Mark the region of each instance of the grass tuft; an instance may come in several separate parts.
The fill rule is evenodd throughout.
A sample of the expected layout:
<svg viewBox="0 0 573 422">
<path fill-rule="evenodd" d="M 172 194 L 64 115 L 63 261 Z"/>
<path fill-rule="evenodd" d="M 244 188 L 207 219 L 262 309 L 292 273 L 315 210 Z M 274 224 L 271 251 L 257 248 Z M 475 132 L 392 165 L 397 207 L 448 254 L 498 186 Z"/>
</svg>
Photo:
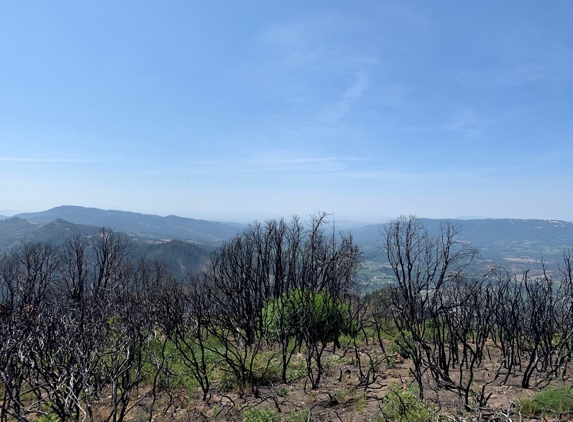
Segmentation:
<svg viewBox="0 0 573 422">
<path fill-rule="evenodd" d="M 573 393 L 571 386 L 567 386 L 554 387 L 549 387 L 535 393 L 529 397 L 521 400 L 519 403 L 522 413 L 530 415 L 553 415 L 573 411 Z"/>
</svg>

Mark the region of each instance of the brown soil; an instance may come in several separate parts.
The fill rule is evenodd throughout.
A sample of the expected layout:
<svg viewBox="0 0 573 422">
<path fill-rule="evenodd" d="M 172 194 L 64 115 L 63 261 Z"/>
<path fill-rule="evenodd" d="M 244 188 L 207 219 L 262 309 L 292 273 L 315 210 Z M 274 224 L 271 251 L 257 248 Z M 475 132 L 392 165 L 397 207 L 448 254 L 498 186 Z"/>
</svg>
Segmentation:
<svg viewBox="0 0 573 422">
<path fill-rule="evenodd" d="M 398 385 L 400 389 L 406 389 L 414 380 L 410 372 L 411 362 L 396 355 L 389 356 L 389 361 L 381 364 L 373 382 L 366 386 L 356 387 L 360 384 L 359 369 L 353 347 L 335 351 L 329 351 L 324 358 L 327 370 L 319 389 L 311 391 L 305 376 L 288 384 L 278 383 L 260 388 L 257 393 L 237 391 L 223 392 L 217 390 L 216 386 L 206 401 L 202 401 L 200 392 L 161 393 L 154 407 L 153 421 L 241 421 L 245 410 L 252 407 L 265 408 L 279 412 L 283 421 L 288 421 L 294 412 L 310 411 L 314 421 L 330 421 L 347 422 L 376 420 L 381 400 L 393 385 Z M 425 397 L 427 405 L 439 413 L 444 421 L 500 421 L 553 420 L 542 416 L 530 418 L 519 415 L 513 404 L 536 390 L 524 390 L 519 386 L 520 376 L 511 376 L 505 386 L 500 384 L 501 376 L 487 387 L 486 393 L 491 395 L 486 409 L 465 410 L 462 398 L 455 392 L 437 389 L 428 376 L 425 382 Z M 475 372 L 476 387 L 492 379 L 497 367 L 492 363 L 487 364 Z M 136 421 L 148 420 L 150 401 L 146 399 L 130 415 L 130 419 Z M 380 346 L 362 346 L 360 350 L 381 354 Z M 511 419 L 501 416 L 511 408 Z M 294 360 L 302 364 L 302 356 L 295 356 Z M 499 361 L 491 350 L 492 362 Z M 570 420 L 564 415 L 558 420 Z M 304 421 L 299 412 L 299 421 Z"/>
</svg>

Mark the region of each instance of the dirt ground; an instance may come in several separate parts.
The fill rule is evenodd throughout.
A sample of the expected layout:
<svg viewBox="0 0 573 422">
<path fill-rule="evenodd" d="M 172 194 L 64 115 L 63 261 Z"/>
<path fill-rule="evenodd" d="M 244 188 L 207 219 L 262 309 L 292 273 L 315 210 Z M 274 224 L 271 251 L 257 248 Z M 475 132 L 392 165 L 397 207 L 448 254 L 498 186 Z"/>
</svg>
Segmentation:
<svg viewBox="0 0 573 422">
<path fill-rule="evenodd" d="M 359 368 L 354 348 L 349 347 L 335 351 L 329 350 L 324 357 L 326 371 L 319 389 L 311 391 L 305 376 L 288 384 L 278 383 L 261 388 L 256 393 L 237 391 L 220 392 L 216 387 L 206 401 L 202 401 L 199 391 L 171 393 L 163 392 L 154 406 L 153 421 L 241 421 L 245 410 L 254 407 L 279 412 L 283 421 L 307 421 L 310 409 L 311 420 L 347 422 L 384 420 L 378 417 L 381 400 L 393 385 L 404 391 L 414 380 L 410 373 L 411 361 L 394 354 L 382 362 L 368 384 L 360 386 Z M 520 415 L 515 405 L 519 399 L 533 393 L 536 389 L 524 390 L 519 386 L 520 378 L 518 373 L 511 376 L 505 386 L 500 384 L 501 376 L 487 387 L 486 394 L 491 394 L 487 408 L 469 412 L 464 409 L 462 398 L 455 392 L 436 389 L 428 375 L 424 391 L 427 406 L 440 415 L 443 421 L 482 421 L 573 420 L 564 415 L 559 419 L 551 419 L 543 416 L 527 417 Z M 486 363 L 485 367 L 476 371 L 475 386 L 480 386 L 492 378 L 497 368 L 497 360 L 494 350 L 491 354 L 492 361 Z M 149 403 L 144 401 L 129 414 L 133 421 L 149 420 Z M 380 346 L 361 346 L 359 350 L 383 356 Z M 302 355 L 294 356 L 294 365 L 303 364 Z M 362 361 L 363 371 L 367 369 Z M 553 383 L 564 382 L 558 380 Z"/>
</svg>

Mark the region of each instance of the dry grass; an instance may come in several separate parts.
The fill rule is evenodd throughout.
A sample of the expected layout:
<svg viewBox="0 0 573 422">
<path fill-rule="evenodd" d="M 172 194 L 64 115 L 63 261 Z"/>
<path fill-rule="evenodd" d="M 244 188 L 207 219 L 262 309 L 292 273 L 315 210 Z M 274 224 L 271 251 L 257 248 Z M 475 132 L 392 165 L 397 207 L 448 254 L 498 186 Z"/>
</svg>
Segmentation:
<svg viewBox="0 0 573 422">
<path fill-rule="evenodd" d="M 407 391 L 413 380 L 410 371 L 411 362 L 398 356 L 390 356 L 389 364 L 385 362 L 379 365 L 371 384 L 357 388 L 360 383 L 359 369 L 354 349 L 349 347 L 333 353 L 329 351 L 325 357 L 325 373 L 320 388 L 311 391 L 306 377 L 300 375 L 304 368 L 303 355 L 295 355 L 290 367 L 294 380 L 287 384 L 275 382 L 259 388 L 255 394 L 243 389 L 229 389 L 229 383 L 224 390 L 221 383 L 214 379 L 214 389 L 206 401 L 202 401 L 199 390 L 162 391 L 154 407 L 153 420 L 162 421 L 241 421 L 245 410 L 254 408 L 267 409 L 278 414 L 282 421 L 297 421 L 303 414 L 306 422 L 309 412 L 313 421 L 341 421 L 346 422 L 369 421 L 383 421 L 379 411 L 383 399 L 393 387 L 403 391 Z M 525 391 L 519 387 L 519 374 L 510 377 L 506 385 L 499 385 L 499 381 L 492 383 L 486 391 L 491 395 L 487 409 L 476 409 L 472 413 L 464 409 L 462 398 L 455 392 L 437 389 L 431 379 L 427 376 L 425 391 L 426 398 L 425 403 L 445 420 L 511 420 L 502 416 L 512 414 L 512 420 L 529 420 L 526 415 L 519 415 L 518 403 L 531 394 L 531 390 Z M 493 362 L 476 371 L 476 387 L 490 380 L 496 368 Z M 149 400 L 145 400 L 130 413 L 130 420 L 143 421 L 149 418 Z M 362 352 L 383 354 L 378 346 L 361 346 Z M 532 415 L 534 421 L 542 417 L 549 421 L 552 415 Z M 495 352 L 491 352 L 492 362 L 496 360 Z"/>
</svg>

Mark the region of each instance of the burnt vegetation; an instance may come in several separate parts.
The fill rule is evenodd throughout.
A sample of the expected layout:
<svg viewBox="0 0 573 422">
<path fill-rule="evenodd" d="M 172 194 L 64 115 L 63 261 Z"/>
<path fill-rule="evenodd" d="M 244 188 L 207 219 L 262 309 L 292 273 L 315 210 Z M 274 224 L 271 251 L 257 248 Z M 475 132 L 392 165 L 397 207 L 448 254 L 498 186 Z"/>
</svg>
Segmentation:
<svg viewBox="0 0 573 422">
<path fill-rule="evenodd" d="M 372 393 L 383 388 L 384 370 L 405 360 L 417 396 L 440 408 L 440 394 L 453 394 L 461 405 L 459 411 L 483 416 L 495 388 L 517 381 L 522 389 L 542 388 L 559 379 L 567 379 L 573 350 L 573 254 L 566 248 L 558 273 L 544 269 L 541 277 L 529 277 L 528 272 L 514 276 L 497 267 L 485 274 L 477 274 L 472 264 L 478 251 L 457 239 L 461 228 L 447 223 L 431 234 L 415 217 L 402 217 L 387 224 L 380 236 L 393 282 L 365 296 L 358 288 L 363 255 L 349 234 L 338 233 L 323 213 L 303 222 L 297 218 L 254 223 L 214 252 L 203 271 L 181 279 L 174 276 L 162 261 L 134 260 L 128 254 L 127 237 L 106 227 L 95 235 L 70 237 L 61 248 L 44 243 L 28 243 L 5 254 L 0 261 L 0 421 L 60 420 L 123 421 L 136 410 L 151 421 L 175 408 L 182 389 L 199 401 L 210 403 L 230 391 L 266 402 L 281 412 L 276 385 L 288 386 L 301 381 L 305 392 L 319 391 L 326 377 L 342 379 L 344 373 L 331 373 L 331 357 L 340 351 L 354 375 L 352 387 L 377 403 L 379 420 L 385 420 L 390 394 L 403 400 L 398 389 L 392 388 L 383 398 Z M 336 408 L 343 399 L 329 393 L 329 406 Z M 231 420 L 245 408 L 225 414 Z"/>
</svg>

